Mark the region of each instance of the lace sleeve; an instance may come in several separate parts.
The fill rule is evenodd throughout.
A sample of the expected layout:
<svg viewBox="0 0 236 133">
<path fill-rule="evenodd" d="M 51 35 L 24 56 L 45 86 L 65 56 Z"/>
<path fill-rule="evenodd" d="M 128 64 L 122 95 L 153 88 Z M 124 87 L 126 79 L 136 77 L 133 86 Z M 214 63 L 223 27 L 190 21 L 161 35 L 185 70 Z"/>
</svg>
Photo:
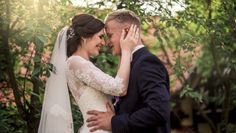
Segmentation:
<svg viewBox="0 0 236 133">
<path fill-rule="evenodd" d="M 118 76 L 117 76 L 114 78 L 107 74 L 103 72 L 92 63 L 91 62 L 84 59 L 82 57 L 76 56 L 69 61 L 69 69 L 72 70 L 76 77 L 77 79 L 82 81 L 89 86 L 102 92 L 108 94 L 115 96 L 121 96 L 119 95 L 125 91 L 125 89 L 123 83 L 123 79 Z"/>
</svg>

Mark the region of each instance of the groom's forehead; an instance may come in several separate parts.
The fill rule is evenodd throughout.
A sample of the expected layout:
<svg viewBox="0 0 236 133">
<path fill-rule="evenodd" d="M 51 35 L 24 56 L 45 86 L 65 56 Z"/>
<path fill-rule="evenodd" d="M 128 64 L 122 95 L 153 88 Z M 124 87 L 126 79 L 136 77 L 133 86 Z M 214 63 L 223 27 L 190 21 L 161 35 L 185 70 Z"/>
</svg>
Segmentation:
<svg viewBox="0 0 236 133">
<path fill-rule="evenodd" d="M 112 20 L 110 21 L 105 24 L 106 29 L 117 29 L 115 28 L 120 27 L 120 24 L 114 20 Z"/>
<path fill-rule="evenodd" d="M 105 31 L 108 33 L 110 33 L 116 29 L 112 26 L 110 26 L 106 25 L 105 27 Z"/>
<path fill-rule="evenodd" d="M 105 29 L 108 30 L 113 29 L 114 25 L 113 27 L 112 23 L 108 23 L 105 25 Z"/>
<path fill-rule="evenodd" d="M 121 29 L 122 27 L 119 25 L 118 24 L 116 25 L 110 24 L 112 25 L 109 24 L 105 26 L 106 33 L 107 31 L 108 33 L 116 31 Z"/>
</svg>

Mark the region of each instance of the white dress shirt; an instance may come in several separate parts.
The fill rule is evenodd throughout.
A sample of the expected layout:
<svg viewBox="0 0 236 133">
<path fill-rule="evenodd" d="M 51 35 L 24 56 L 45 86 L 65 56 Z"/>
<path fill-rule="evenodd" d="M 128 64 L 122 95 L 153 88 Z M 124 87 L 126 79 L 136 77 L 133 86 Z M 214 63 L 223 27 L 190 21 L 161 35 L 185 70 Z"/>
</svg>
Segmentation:
<svg viewBox="0 0 236 133">
<path fill-rule="evenodd" d="M 131 57 L 131 62 L 133 58 L 133 54 L 140 49 L 144 47 L 144 45 L 142 44 L 138 45 L 137 45 L 132 52 Z"/>
</svg>

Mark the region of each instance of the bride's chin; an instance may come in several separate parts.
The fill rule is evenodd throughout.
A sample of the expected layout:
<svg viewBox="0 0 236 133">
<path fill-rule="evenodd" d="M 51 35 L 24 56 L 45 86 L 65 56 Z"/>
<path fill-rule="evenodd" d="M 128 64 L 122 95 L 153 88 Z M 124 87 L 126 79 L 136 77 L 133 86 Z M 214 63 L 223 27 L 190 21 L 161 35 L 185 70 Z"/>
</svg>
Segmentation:
<svg viewBox="0 0 236 133">
<path fill-rule="evenodd" d="M 98 56 L 99 54 L 99 52 L 95 53 L 94 52 L 93 56 Z"/>
</svg>

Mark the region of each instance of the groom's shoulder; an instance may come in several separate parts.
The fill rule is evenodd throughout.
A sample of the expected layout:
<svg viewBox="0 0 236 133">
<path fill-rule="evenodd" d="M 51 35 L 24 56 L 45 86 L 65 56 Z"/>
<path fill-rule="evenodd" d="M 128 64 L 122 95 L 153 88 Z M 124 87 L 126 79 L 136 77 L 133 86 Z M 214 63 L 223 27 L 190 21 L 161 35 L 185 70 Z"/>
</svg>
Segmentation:
<svg viewBox="0 0 236 133">
<path fill-rule="evenodd" d="M 156 62 L 161 63 L 162 62 L 156 55 L 151 52 L 146 48 L 145 47 L 144 52 L 143 51 L 141 57 L 143 58 L 140 58 L 140 60 L 141 62 L 146 61 L 152 61 L 153 63 Z"/>
<path fill-rule="evenodd" d="M 145 50 L 144 48 L 144 53 L 143 51 L 140 60 L 139 58 L 139 63 L 140 67 L 144 66 L 147 67 L 154 66 L 152 65 L 158 66 L 162 68 L 165 68 L 166 69 L 164 65 L 164 62 L 158 58 L 159 57 L 151 52 L 146 48 Z"/>
</svg>

